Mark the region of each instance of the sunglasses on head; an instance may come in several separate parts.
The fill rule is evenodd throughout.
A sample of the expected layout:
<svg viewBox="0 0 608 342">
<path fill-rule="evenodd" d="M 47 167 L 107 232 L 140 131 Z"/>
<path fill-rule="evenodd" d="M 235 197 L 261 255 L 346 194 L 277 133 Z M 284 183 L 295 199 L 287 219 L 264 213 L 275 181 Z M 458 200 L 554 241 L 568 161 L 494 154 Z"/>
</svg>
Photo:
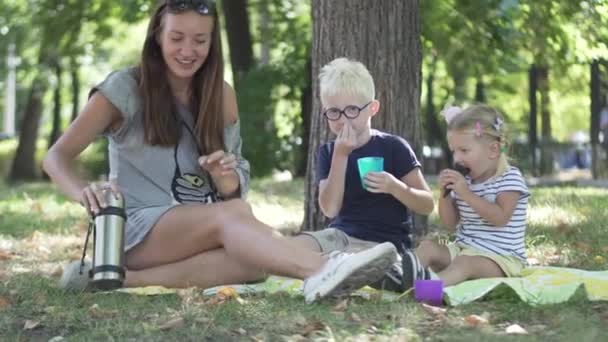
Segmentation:
<svg viewBox="0 0 608 342">
<path fill-rule="evenodd" d="M 170 11 L 180 13 L 188 10 L 192 10 L 196 11 L 200 15 L 211 15 L 214 5 L 214 0 L 167 0 L 166 3 Z"/>
</svg>

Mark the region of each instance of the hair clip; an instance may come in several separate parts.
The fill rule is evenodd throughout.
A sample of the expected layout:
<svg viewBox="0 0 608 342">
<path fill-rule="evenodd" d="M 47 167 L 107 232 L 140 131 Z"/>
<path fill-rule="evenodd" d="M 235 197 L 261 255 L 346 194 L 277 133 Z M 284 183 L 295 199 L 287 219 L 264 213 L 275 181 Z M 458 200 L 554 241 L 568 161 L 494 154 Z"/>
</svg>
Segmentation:
<svg viewBox="0 0 608 342">
<path fill-rule="evenodd" d="M 496 131 L 501 131 L 504 123 L 503 119 L 497 116 L 495 119 L 495 123 L 493 125 Z"/>
<path fill-rule="evenodd" d="M 482 134 L 482 130 L 481 125 L 479 121 L 477 121 L 475 125 L 475 134 L 477 137 L 481 137 Z"/>
<path fill-rule="evenodd" d="M 441 112 L 441 114 L 445 119 L 448 124 L 459 114 L 462 113 L 462 109 L 459 107 L 455 106 L 451 106 L 446 108 Z"/>
</svg>

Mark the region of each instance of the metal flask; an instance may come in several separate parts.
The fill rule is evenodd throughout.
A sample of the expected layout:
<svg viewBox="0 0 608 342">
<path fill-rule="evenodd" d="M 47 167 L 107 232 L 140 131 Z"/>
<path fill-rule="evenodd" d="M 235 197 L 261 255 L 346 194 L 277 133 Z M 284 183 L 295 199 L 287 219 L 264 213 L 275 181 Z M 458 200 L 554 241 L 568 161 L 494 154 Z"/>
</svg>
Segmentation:
<svg viewBox="0 0 608 342">
<path fill-rule="evenodd" d="M 124 239 L 126 216 L 124 208 L 124 201 L 121 195 L 117 199 L 110 189 L 103 190 L 103 193 L 107 206 L 101 209 L 94 217 L 94 232 L 93 261 L 89 276 L 93 287 L 100 290 L 110 290 L 122 287 L 125 276 L 124 257 Z"/>
</svg>

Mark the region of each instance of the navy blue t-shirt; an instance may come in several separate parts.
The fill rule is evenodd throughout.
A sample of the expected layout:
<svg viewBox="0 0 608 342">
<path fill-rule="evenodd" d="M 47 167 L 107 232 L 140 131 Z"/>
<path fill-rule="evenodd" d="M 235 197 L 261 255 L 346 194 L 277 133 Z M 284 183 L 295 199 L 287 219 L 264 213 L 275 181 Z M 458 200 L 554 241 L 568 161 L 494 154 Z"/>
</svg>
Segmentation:
<svg viewBox="0 0 608 342">
<path fill-rule="evenodd" d="M 352 151 L 348 158 L 345 180 L 343 203 L 338 215 L 332 219 L 330 226 L 341 230 L 350 236 L 364 240 L 379 242 L 390 241 L 401 251 L 410 245 L 410 237 L 411 217 L 408 208 L 390 194 L 375 194 L 364 189 L 358 173 L 357 160 L 362 157 L 376 156 L 384 158 L 384 170 L 400 180 L 413 169 L 421 166 L 408 142 L 401 137 L 376 130 L 372 130 L 371 139 L 364 145 Z M 335 141 L 331 141 L 320 147 L 317 157 L 317 183 L 327 178 L 329 174 Z"/>
</svg>

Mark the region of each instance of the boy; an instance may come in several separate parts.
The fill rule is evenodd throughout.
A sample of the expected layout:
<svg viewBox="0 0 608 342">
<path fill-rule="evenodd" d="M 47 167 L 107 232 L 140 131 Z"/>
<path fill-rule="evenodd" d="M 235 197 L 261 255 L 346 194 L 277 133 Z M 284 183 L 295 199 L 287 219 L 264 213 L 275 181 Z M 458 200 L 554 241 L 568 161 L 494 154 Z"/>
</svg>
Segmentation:
<svg viewBox="0 0 608 342">
<path fill-rule="evenodd" d="M 319 204 L 324 214 L 332 219 L 328 228 L 314 232 L 304 232 L 294 238 L 299 244 L 311 249 L 326 253 L 336 250 L 354 252 L 388 241 L 393 243 L 401 253 L 412 247 L 410 242 L 411 218 L 410 210 L 423 215 L 431 213 L 434 207 L 431 191 L 423 177 L 420 164 L 407 141 L 400 137 L 376 130 L 371 128 L 371 118 L 378 113 L 380 103 L 375 98 L 374 82 L 370 73 L 362 63 L 344 58 L 337 58 L 323 67 L 319 77 L 322 114 L 327 120 L 331 130 L 338 138 L 320 147 L 317 157 L 317 179 L 319 183 Z M 359 176 L 357 159 L 370 156 L 384 157 L 384 172 L 369 172 L 364 180 L 365 189 Z M 376 287 L 399 292 L 404 291 L 402 283 L 402 268 L 400 260 Z"/>
</svg>

